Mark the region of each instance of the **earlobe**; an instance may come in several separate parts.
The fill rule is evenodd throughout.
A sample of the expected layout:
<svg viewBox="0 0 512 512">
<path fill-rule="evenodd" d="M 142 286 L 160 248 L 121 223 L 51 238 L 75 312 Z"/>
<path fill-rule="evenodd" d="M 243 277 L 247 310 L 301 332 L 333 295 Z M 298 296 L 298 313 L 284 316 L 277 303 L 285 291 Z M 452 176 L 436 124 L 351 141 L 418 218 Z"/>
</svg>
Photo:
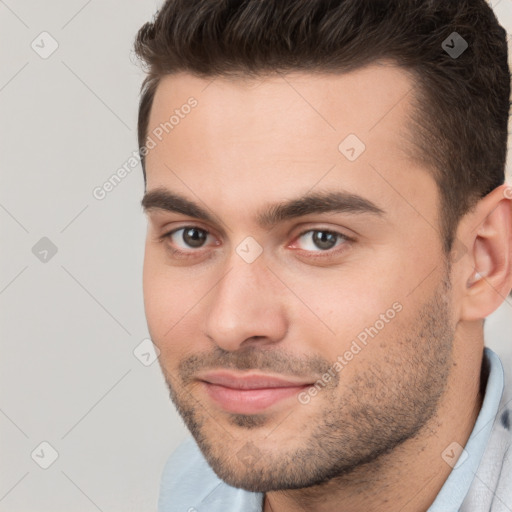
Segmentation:
<svg viewBox="0 0 512 512">
<path fill-rule="evenodd" d="M 463 223 L 463 232 L 459 235 L 464 238 L 470 260 L 465 263 L 466 281 L 466 288 L 462 302 L 461 319 L 470 321 L 483 319 L 497 309 L 507 296 L 512 286 L 512 201 L 508 192 L 509 187 L 504 185 L 497 188 L 481 200 L 476 207 L 468 216 L 467 222 Z"/>
</svg>

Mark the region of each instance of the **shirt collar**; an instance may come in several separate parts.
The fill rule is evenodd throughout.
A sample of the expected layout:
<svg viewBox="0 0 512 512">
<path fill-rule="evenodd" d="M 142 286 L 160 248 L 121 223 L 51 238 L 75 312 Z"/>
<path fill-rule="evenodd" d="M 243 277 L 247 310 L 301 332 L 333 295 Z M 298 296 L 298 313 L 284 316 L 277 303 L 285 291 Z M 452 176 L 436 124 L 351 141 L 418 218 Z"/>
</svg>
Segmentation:
<svg viewBox="0 0 512 512">
<path fill-rule="evenodd" d="M 481 389 L 484 395 L 482 406 L 471 434 L 463 450 L 451 472 L 433 503 L 427 512 L 446 512 L 459 510 L 474 478 L 488 442 L 494 422 L 496 418 L 504 387 L 504 373 L 501 361 L 497 354 L 485 346 L 483 355 L 481 377 Z"/>
</svg>

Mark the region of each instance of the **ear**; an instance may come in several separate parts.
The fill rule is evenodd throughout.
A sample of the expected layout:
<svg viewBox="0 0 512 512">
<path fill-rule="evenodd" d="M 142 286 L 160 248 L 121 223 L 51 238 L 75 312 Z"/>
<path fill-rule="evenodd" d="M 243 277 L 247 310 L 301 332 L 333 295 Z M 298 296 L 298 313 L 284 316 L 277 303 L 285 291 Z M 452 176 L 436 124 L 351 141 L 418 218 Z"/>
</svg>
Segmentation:
<svg viewBox="0 0 512 512">
<path fill-rule="evenodd" d="M 467 250 L 465 257 L 460 260 L 461 267 L 457 271 L 459 291 L 461 292 L 461 314 L 460 319 L 470 321 L 483 319 L 497 309 L 506 298 L 512 288 L 512 186 L 502 185 L 480 200 L 472 211 L 465 216 L 464 220 L 460 223 L 457 235 L 458 242 L 462 242 Z"/>
</svg>

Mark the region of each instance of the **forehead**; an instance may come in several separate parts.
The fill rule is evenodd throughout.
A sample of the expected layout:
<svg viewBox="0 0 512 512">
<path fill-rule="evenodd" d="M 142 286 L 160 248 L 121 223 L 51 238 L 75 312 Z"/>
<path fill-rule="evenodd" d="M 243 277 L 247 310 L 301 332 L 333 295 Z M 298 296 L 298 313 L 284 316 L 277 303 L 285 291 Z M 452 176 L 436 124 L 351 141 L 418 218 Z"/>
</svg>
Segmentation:
<svg viewBox="0 0 512 512">
<path fill-rule="evenodd" d="M 410 104 L 417 86 L 412 74 L 388 61 L 380 61 L 356 70 L 344 73 L 297 72 L 285 73 L 274 73 L 251 78 L 246 76 L 234 77 L 214 77 L 202 78 L 183 72 L 162 77 L 156 91 L 149 120 L 149 129 L 170 120 L 170 114 L 179 109 L 192 97 L 197 100 L 200 108 L 194 109 L 194 118 L 201 116 L 203 121 L 219 121 L 218 116 L 222 115 L 224 129 L 232 127 L 235 120 L 238 126 L 248 129 L 257 121 L 259 128 L 279 127 L 276 122 L 279 118 L 283 124 L 298 120 L 309 121 L 293 127 L 294 133 L 303 133 L 309 136 L 329 134 L 339 136 L 346 132 L 356 132 L 362 135 L 392 124 L 403 124 L 410 113 Z"/>
<path fill-rule="evenodd" d="M 228 199 L 230 189 L 240 197 L 241 187 L 252 192 L 253 198 L 282 199 L 283 191 L 301 193 L 322 181 L 323 186 L 340 186 L 352 193 L 380 196 L 389 203 L 396 199 L 396 191 L 390 190 L 389 183 L 401 182 L 399 194 L 415 201 L 413 190 L 422 186 L 424 193 L 430 187 L 434 193 L 432 178 L 415 158 L 409 124 L 416 85 L 410 74 L 389 62 L 379 62 L 348 73 L 326 74 L 308 72 L 280 73 L 255 78 L 225 77 L 200 78 L 187 73 L 180 73 L 164 77 L 157 88 L 148 124 L 148 136 L 154 139 L 155 146 L 146 157 L 147 190 L 158 187 L 178 188 L 188 193 L 192 183 L 194 192 L 208 195 L 214 186 L 217 200 Z"/>
</svg>

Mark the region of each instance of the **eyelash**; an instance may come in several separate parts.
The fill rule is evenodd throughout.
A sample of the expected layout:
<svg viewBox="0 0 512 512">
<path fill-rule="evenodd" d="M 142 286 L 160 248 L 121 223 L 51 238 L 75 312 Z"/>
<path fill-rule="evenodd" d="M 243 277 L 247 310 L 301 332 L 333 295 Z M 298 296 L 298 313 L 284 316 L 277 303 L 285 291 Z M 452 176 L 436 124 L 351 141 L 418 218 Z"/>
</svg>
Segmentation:
<svg viewBox="0 0 512 512">
<path fill-rule="evenodd" d="M 314 251 L 302 250 L 300 251 L 304 253 L 308 253 L 308 257 L 313 258 L 320 258 L 333 257 L 346 250 L 345 244 L 356 241 L 354 239 L 342 233 L 328 229 L 317 228 L 313 229 L 309 228 L 299 233 L 293 240 L 297 240 L 309 233 L 319 232 L 332 234 L 337 236 L 337 245 L 330 249 Z M 206 238 L 212 233 L 206 229 L 193 225 L 186 225 L 165 233 L 159 237 L 159 241 L 164 242 L 170 239 L 175 234 L 180 231 L 188 229 L 196 229 L 206 234 Z M 169 244 L 167 244 L 167 248 L 171 253 L 174 256 L 180 259 L 185 259 L 197 257 L 202 247 L 196 250 L 184 251 L 177 249 Z"/>
</svg>

